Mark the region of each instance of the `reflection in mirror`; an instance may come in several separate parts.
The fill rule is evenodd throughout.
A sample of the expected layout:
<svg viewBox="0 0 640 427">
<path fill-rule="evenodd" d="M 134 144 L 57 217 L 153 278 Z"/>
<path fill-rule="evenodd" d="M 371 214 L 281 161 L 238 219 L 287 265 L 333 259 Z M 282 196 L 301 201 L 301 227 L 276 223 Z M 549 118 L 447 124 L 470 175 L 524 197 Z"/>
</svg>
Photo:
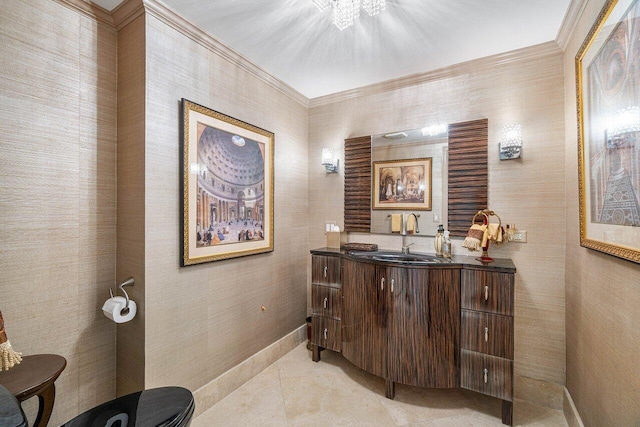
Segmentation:
<svg viewBox="0 0 640 427">
<path fill-rule="evenodd" d="M 429 128 L 411 130 L 375 135 L 371 138 L 371 148 L 372 162 L 420 159 L 431 158 L 431 179 L 425 178 L 425 197 L 431 196 L 431 210 L 412 208 L 393 209 L 377 208 L 371 211 L 371 233 L 391 234 L 391 214 L 406 212 L 414 212 L 419 216 L 419 225 L 420 233 L 416 236 L 434 236 L 439 224 L 447 224 L 447 179 L 448 137 L 445 124 L 442 129 L 436 130 Z M 377 192 L 400 192 L 402 188 L 397 189 L 393 185 L 390 189 L 372 188 L 373 195 Z M 371 182 L 377 182 L 374 178 Z"/>
</svg>

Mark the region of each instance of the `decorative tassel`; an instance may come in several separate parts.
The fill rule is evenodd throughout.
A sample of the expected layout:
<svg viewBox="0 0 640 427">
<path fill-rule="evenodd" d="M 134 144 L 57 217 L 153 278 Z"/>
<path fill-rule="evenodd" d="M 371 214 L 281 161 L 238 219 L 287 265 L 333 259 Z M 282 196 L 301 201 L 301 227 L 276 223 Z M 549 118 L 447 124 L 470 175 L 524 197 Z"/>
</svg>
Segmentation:
<svg viewBox="0 0 640 427">
<path fill-rule="evenodd" d="M 467 236 L 464 241 L 462 246 L 472 251 L 478 251 L 482 248 L 481 244 L 484 238 L 487 227 L 486 225 L 473 224 L 469 230 Z"/>
<path fill-rule="evenodd" d="M 8 370 L 22 361 L 21 353 L 16 352 L 12 347 L 9 341 L 5 341 L 7 342 L 0 343 L 0 371 L 4 370 Z"/>
<path fill-rule="evenodd" d="M 12 347 L 10 343 L 6 334 L 4 326 L 4 321 L 0 310 L 0 371 L 4 370 L 8 370 L 22 361 L 21 353 L 16 352 Z"/>
</svg>

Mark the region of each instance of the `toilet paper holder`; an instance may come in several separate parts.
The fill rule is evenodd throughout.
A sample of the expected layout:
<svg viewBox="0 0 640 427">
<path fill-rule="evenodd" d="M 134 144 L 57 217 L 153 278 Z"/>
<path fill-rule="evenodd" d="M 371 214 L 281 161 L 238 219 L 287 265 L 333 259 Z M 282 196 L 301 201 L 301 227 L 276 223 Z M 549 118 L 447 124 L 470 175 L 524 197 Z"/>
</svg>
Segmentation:
<svg viewBox="0 0 640 427">
<path fill-rule="evenodd" d="M 124 315 L 128 313 L 129 309 L 130 299 L 127 292 L 125 291 L 124 286 L 130 286 L 134 285 L 135 281 L 133 277 L 129 277 L 129 278 L 119 285 L 118 286 L 124 295 L 126 300 L 126 302 L 125 307 L 121 310 L 121 314 Z M 114 296 L 111 286 L 109 289 L 110 297 L 113 298 Z"/>
</svg>

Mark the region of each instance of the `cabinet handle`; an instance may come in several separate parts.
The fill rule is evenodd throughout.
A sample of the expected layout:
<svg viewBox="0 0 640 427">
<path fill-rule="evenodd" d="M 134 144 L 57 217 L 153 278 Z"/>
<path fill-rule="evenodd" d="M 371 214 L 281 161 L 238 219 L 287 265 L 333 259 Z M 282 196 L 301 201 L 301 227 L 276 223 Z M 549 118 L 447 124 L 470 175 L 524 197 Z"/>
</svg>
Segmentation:
<svg viewBox="0 0 640 427">
<path fill-rule="evenodd" d="M 325 279 L 327 276 L 327 274 L 328 268 L 329 267 L 325 266 L 323 272 Z"/>
<path fill-rule="evenodd" d="M 384 286 L 385 278 L 382 278 L 381 281 L 381 291 L 384 291 Z"/>
<path fill-rule="evenodd" d="M 488 342 L 488 333 L 489 329 L 490 328 L 486 327 L 484 329 L 484 336 L 485 342 Z"/>
<path fill-rule="evenodd" d="M 328 299 L 326 296 L 323 301 L 323 306 L 326 310 L 328 306 Z"/>
<path fill-rule="evenodd" d="M 326 341 L 328 338 L 328 330 L 326 327 L 323 332 L 324 338 Z M 485 377 L 485 383 L 486 381 L 486 375 Z M 485 370 L 486 372 L 486 369 Z"/>
<path fill-rule="evenodd" d="M 487 384 L 488 382 L 488 370 L 486 367 L 483 372 L 484 372 L 484 383 Z"/>
<path fill-rule="evenodd" d="M 484 297 L 485 301 L 488 301 L 489 293 L 489 287 L 487 286 L 485 286 L 484 291 Z"/>
<path fill-rule="evenodd" d="M 394 279 L 391 279 L 391 293 L 395 292 L 394 291 Z"/>
</svg>

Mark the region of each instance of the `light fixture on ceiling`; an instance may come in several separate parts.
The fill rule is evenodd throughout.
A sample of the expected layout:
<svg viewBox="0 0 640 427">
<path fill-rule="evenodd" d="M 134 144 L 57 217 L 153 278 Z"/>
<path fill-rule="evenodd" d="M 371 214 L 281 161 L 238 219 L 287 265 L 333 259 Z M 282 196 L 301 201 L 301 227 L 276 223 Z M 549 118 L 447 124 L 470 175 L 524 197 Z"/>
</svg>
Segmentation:
<svg viewBox="0 0 640 427">
<path fill-rule="evenodd" d="M 361 6 L 369 16 L 375 16 L 381 11 L 385 10 L 386 0 L 313 0 L 314 5 L 322 11 L 331 8 L 333 16 L 333 24 L 342 31 L 352 25 L 355 19 L 359 17 Z"/>
<path fill-rule="evenodd" d="M 503 127 L 502 132 L 502 136 L 499 144 L 500 160 L 507 160 L 516 159 L 521 156 L 522 144 L 521 125 L 516 124 L 512 124 Z"/>
<path fill-rule="evenodd" d="M 421 129 L 423 136 L 437 136 L 446 134 L 448 131 L 448 125 L 445 123 L 442 123 L 438 124 L 425 127 Z"/>
<path fill-rule="evenodd" d="M 321 164 L 325 167 L 326 171 L 330 173 L 338 173 L 339 160 L 335 156 L 333 152 L 330 148 L 322 148 L 322 160 Z"/>
</svg>

